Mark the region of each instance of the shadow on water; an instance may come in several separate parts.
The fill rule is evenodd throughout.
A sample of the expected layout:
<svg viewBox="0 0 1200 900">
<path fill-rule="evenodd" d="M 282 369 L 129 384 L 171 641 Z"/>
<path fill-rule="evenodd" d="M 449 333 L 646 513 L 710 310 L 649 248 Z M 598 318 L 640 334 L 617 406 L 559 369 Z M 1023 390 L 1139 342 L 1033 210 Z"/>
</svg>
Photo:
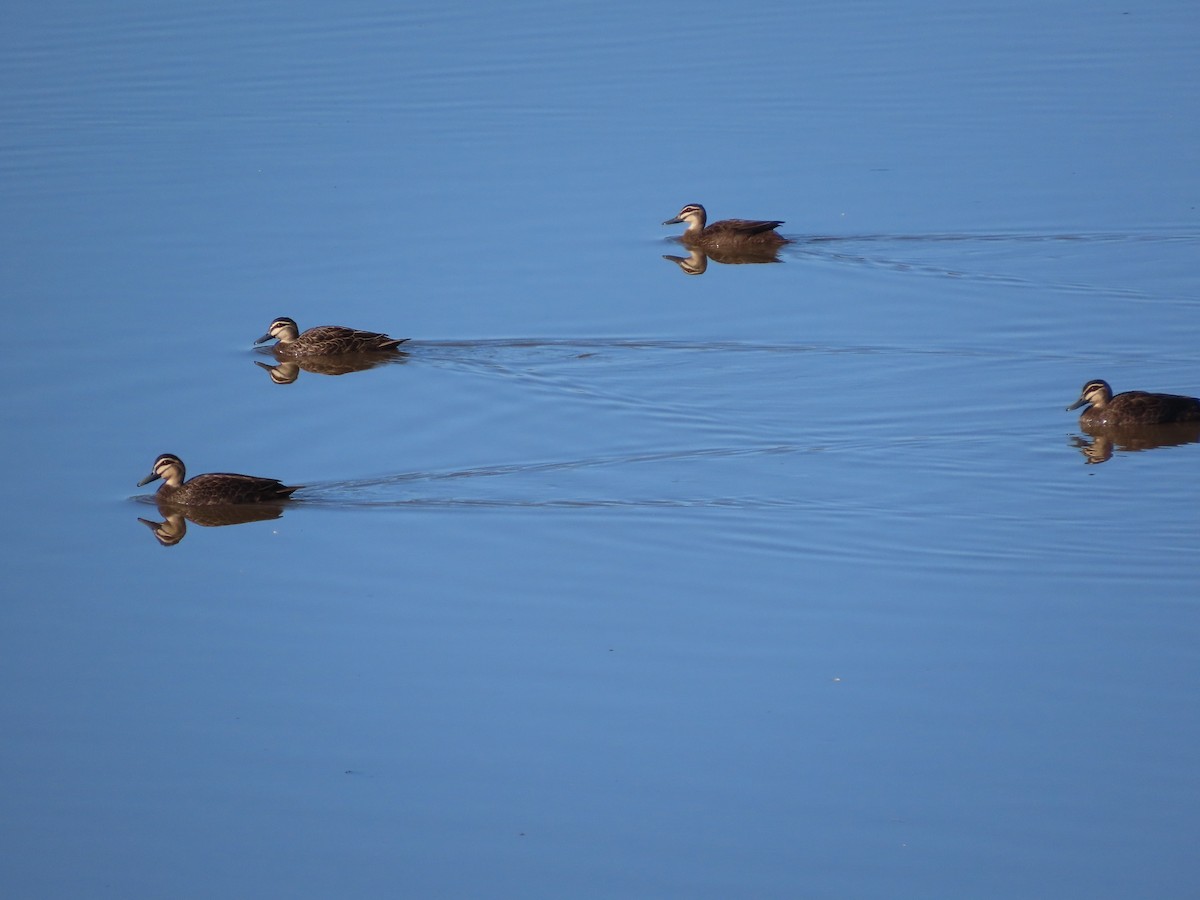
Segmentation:
<svg viewBox="0 0 1200 900">
<path fill-rule="evenodd" d="M 1099 429 L 1083 428 L 1086 436 L 1076 435 L 1071 437 L 1071 445 L 1085 457 L 1085 464 L 1101 464 L 1111 459 L 1115 452 L 1138 452 L 1195 443 L 1200 443 L 1200 423 L 1181 423 L 1168 425 L 1140 426 L 1131 428 Z"/>
</svg>

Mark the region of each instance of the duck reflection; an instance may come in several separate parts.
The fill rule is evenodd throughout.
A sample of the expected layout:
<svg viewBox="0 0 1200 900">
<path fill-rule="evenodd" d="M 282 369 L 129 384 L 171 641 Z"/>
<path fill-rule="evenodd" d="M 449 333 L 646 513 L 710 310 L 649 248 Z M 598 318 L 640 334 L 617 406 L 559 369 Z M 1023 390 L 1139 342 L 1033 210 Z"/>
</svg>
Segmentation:
<svg viewBox="0 0 1200 900">
<path fill-rule="evenodd" d="M 343 354 L 335 356 L 317 357 L 307 357 L 281 360 L 276 365 L 256 360 L 255 365 L 266 371 L 273 382 L 277 384 L 290 384 L 296 381 L 302 371 L 320 375 L 335 376 L 364 371 L 383 365 L 408 362 L 408 354 L 401 350 L 385 352 Z"/>
<path fill-rule="evenodd" d="M 1200 421 L 1159 425 L 1129 426 L 1113 428 L 1085 424 L 1081 426 L 1087 436 L 1074 436 L 1072 442 L 1085 458 L 1086 464 L 1099 464 L 1108 461 L 1116 451 L 1135 452 L 1200 442 Z"/>
<path fill-rule="evenodd" d="M 229 504 L 199 507 L 193 506 L 184 507 L 160 502 L 157 506 L 162 522 L 139 517 L 138 521 L 147 526 L 162 546 L 175 546 L 186 536 L 188 522 L 205 527 L 218 527 L 281 518 L 286 504 L 282 502 L 266 502 L 254 504 Z"/>
<path fill-rule="evenodd" d="M 777 246 L 747 246 L 721 250 L 704 250 L 694 247 L 688 247 L 689 255 L 685 257 L 667 254 L 663 254 L 663 259 L 673 262 L 687 275 L 702 275 L 706 270 L 710 259 L 718 263 L 731 265 L 746 264 L 780 263 Z"/>
</svg>

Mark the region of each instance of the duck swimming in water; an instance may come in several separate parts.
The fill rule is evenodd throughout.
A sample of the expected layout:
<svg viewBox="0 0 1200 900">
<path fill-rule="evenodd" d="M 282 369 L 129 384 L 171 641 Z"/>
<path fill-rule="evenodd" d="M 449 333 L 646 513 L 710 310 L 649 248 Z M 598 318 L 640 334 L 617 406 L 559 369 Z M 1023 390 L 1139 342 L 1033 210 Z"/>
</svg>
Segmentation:
<svg viewBox="0 0 1200 900">
<path fill-rule="evenodd" d="M 157 457 L 150 474 L 137 483 L 140 487 L 162 478 L 163 482 L 154 497 L 159 503 L 181 505 L 209 505 L 253 503 L 286 500 L 299 486 L 286 486 L 275 479 L 228 473 L 200 474 L 185 482 L 186 471 L 181 458 L 169 453 Z"/>
<path fill-rule="evenodd" d="M 1133 391 L 1113 395 L 1110 385 L 1104 380 L 1096 379 L 1085 384 L 1077 401 L 1066 409 L 1070 411 L 1085 405 L 1089 407 L 1080 415 L 1080 424 L 1085 427 L 1102 428 L 1124 428 L 1142 426 L 1200 422 L 1200 399 L 1179 395 Z"/>
<path fill-rule="evenodd" d="M 394 350 L 407 339 L 394 339 L 385 334 L 359 330 L 340 326 L 317 326 L 300 333 L 296 321 L 287 317 L 279 317 L 272 322 L 267 332 L 254 342 L 256 346 L 276 338 L 278 342 L 270 348 L 278 357 L 293 357 L 309 355 L 329 355 L 372 352 L 384 352 Z"/>
<path fill-rule="evenodd" d="M 740 247 L 751 247 L 778 246 L 790 242 L 774 230 L 785 222 L 778 220 L 760 220 L 726 219 L 706 225 L 707 217 L 705 208 L 699 204 L 693 203 L 684 206 L 674 218 L 664 221 L 664 225 L 687 223 L 688 227 L 678 239 L 686 245 L 719 250 Z"/>
</svg>

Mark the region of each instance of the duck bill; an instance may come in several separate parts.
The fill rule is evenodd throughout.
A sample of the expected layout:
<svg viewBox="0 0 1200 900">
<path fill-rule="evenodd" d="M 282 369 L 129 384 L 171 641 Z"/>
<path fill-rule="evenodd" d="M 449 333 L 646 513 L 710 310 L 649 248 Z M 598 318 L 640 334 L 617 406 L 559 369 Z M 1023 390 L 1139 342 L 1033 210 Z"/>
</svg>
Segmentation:
<svg viewBox="0 0 1200 900">
<path fill-rule="evenodd" d="M 152 472 L 138 482 L 136 486 L 141 487 L 159 479 L 161 476 L 154 472 Z"/>
<path fill-rule="evenodd" d="M 272 339 L 272 335 L 268 332 L 259 338 L 254 341 L 255 346 L 262 344 Z"/>
<path fill-rule="evenodd" d="M 1076 409 L 1086 404 L 1087 402 L 1086 398 L 1081 397 L 1074 403 L 1066 408 L 1066 411 L 1071 411 Z"/>
<path fill-rule="evenodd" d="M 685 221 L 677 216 L 668 220 L 667 220 L 662 223 L 664 225 L 669 225 L 682 223 Z"/>
</svg>

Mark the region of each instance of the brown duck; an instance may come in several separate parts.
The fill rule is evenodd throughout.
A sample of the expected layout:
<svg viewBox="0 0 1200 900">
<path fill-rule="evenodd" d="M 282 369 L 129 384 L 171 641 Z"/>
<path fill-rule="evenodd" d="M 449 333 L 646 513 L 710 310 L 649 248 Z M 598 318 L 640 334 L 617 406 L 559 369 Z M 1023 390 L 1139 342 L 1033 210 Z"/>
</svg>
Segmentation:
<svg viewBox="0 0 1200 900">
<path fill-rule="evenodd" d="M 393 351 L 407 339 L 394 339 L 385 334 L 359 330 L 340 326 L 317 326 L 300 333 L 296 321 L 287 317 L 279 317 L 272 322 L 267 332 L 254 342 L 256 346 L 276 338 L 278 342 L 271 348 L 278 357 L 292 357 L 314 355 L 329 355 Z"/>
<path fill-rule="evenodd" d="M 780 220 L 755 220 L 733 219 L 721 220 L 706 226 L 707 215 L 703 205 L 693 203 L 684 206 L 674 218 L 664 221 L 664 225 L 687 223 L 688 227 L 679 238 L 682 243 L 704 249 L 726 250 L 738 247 L 775 247 L 788 243 L 788 239 L 778 234 L 774 229 L 785 223 Z"/>
<path fill-rule="evenodd" d="M 1070 411 L 1085 405 L 1090 405 L 1080 416 L 1080 424 L 1085 427 L 1102 428 L 1125 428 L 1142 426 L 1200 422 L 1200 399 L 1186 396 L 1138 391 L 1123 392 L 1114 396 L 1107 381 L 1096 379 L 1085 384 L 1077 401 L 1066 409 Z"/>
<path fill-rule="evenodd" d="M 182 506 L 254 503 L 285 500 L 301 486 L 286 486 L 275 479 L 227 473 L 200 474 L 185 482 L 186 472 L 183 462 L 174 454 L 162 454 L 155 460 L 151 473 L 137 483 L 140 487 L 159 479 L 164 481 L 155 495 L 157 502 Z"/>
</svg>

